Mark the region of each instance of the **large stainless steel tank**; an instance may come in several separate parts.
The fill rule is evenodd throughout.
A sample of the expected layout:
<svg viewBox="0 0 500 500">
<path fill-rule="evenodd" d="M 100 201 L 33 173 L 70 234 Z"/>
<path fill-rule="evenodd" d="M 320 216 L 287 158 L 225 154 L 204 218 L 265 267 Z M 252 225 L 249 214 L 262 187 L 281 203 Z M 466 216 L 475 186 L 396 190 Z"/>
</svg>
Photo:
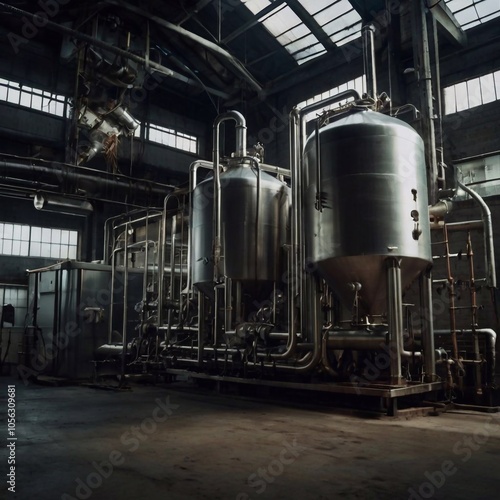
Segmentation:
<svg viewBox="0 0 500 500">
<path fill-rule="evenodd" d="M 316 134 L 309 136 L 305 146 L 305 190 L 304 209 L 307 257 L 320 274 L 332 285 L 347 305 L 352 306 L 354 296 L 350 283 L 361 283 L 360 304 L 366 314 L 378 315 L 386 312 L 386 258 L 393 257 L 401 258 L 402 286 L 407 287 L 420 272 L 432 262 L 431 254 L 426 173 L 423 141 L 413 128 L 401 121 L 369 110 L 353 110 L 320 130 L 321 161 L 320 166 L 320 190 L 323 207 L 321 211 L 316 209 L 317 189 Z"/>
<path fill-rule="evenodd" d="M 258 172 L 247 163 L 239 163 L 220 174 L 221 193 L 222 251 L 225 273 L 228 278 L 245 282 L 252 281 L 270 281 L 278 279 L 283 271 L 282 262 L 282 247 L 286 242 L 286 227 L 289 211 L 290 195 L 288 186 L 265 172 Z M 214 270 L 213 265 L 213 178 L 207 178 L 195 188 L 192 199 L 192 266 L 193 284 L 208 295 L 212 295 Z"/>
</svg>

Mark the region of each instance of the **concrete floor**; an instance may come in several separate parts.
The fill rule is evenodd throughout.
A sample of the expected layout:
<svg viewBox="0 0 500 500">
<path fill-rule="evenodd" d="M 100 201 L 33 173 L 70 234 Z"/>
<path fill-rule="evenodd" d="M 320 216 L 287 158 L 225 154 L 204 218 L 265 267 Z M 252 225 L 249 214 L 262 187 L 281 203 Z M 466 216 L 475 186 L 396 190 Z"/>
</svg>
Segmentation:
<svg viewBox="0 0 500 500">
<path fill-rule="evenodd" d="M 416 417 L 411 419 L 367 418 L 344 412 L 298 408 L 280 404 L 184 391 L 167 386 L 134 386 L 132 392 L 112 392 L 83 387 L 58 387 L 24 386 L 20 380 L 1 378 L 2 419 L 5 423 L 6 385 L 15 382 L 17 389 L 16 495 L 6 491 L 5 480 L 0 486 L 2 498 L 47 500 L 92 499 L 244 500 L 253 499 L 418 499 L 422 498 L 463 499 L 498 499 L 500 487 L 500 414 L 449 413 L 434 417 Z M 0 469 L 4 478 L 7 458 L 0 454 Z"/>
</svg>

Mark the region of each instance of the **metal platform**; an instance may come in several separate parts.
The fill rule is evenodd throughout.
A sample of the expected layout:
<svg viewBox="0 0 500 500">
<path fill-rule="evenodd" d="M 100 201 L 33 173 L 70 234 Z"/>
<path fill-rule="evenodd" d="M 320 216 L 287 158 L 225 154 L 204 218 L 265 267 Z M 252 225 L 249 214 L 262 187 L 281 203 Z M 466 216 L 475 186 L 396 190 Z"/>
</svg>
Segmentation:
<svg viewBox="0 0 500 500">
<path fill-rule="evenodd" d="M 412 383 L 402 386 L 375 384 L 357 385 L 348 382 L 342 383 L 308 383 L 281 381 L 261 379 L 211 375 L 202 373 L 179 369 L 167 369 L 165 372 L 170 375 L 182 375 L 192 379 L 201 379 L 219 382 L 236 383 L 241 384 L 273 387 L 335 393 L 385 398 L 390 399 L 419 394 L 437 391 L 444 388 L 446 382 L 418 383 Z"/>
</svg>

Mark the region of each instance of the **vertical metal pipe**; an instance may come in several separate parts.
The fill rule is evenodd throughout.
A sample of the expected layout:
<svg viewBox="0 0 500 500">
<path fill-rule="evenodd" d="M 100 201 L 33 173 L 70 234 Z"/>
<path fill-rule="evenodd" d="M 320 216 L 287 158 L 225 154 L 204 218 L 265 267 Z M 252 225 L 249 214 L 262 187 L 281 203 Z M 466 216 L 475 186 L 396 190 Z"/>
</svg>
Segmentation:
<svg viewBox="0 0 500 500">
<path fill-rule="evenodd" d="M 231 330 L 232 326 L 232 279 L 225 277 L 224 298 L 224 307 L 225 315 L 224 328 L 226 332 Z"/>
<path fill-rule="evenodd" d="M 126 362 L 127 352 L 127 327 L 128 305 L 128 235 L 128 229 L 129 225 L 128 222 L 125 225 L 124 257 L 123 302 L 123 314 L 122 337 L 122 346 L 123 344 L 122 353 L 121 378 L 120 385 L 123 385 L 125 382 Z"/>
<path fill-rule="evenodd" d="M 426 159 L 428 174 L 428 183 L 429 203 L 433 205 L 437 202 L 438 180 L 438 168 L 437 163 L 434 118 L 433 92 L 432 85 L 432 70 L 430 60 L 429 38 L 426 13 L 427 9 L 424 0 L 415 0 L 411 2 L 412 6 L 412 31 L 414 50 L 419 86 L 420 86 L 423 120 L 423 136 L 426 149 Z"/>
<path fill-rule="evenodd" d="M 257 162 L 255 162 L 257 166 L 257 181 L 256 204 L 256 210 L 255 233 L 255 266 L 254 264 L 255 272 L 255 280 L 258 281 L 258 263 L 260 262 L 259 255 L 260 247 L 261 249 L 260 243 L 259 232 L 260 228 L 261 196 L 261 171 L 259 167 Z"/>
<path fill-rule="evenodd" d="M 183 281 L 184 259 L 184 250 L 185 218 L 185 214 L 184 210 L 179 212 L 179 216 L 181 220 L 181 223 L 179 239 L 180 243 L 179 260 L 179 309 L 182 314 L 184 303 L 183 285 Z M 185 198 L 184 196 L 182 205 L 184 208 L 185 204 Z"/>
<path fill-rule="evenodd" d="M 300 291 L 300 286 L 299 281 L 301 277 L 299 266 L 299 238 L 298 236 L 300 228 L 299 219 L 300 197 L 299 186 L 300 158 L 301 154 L 300 145 L 300 109 L 294 108 L 290 114 L 290 160 L 292 197 L 291 214 L 291 238 L 290 257 L 289 278 L 288 297 L 290 341 L 287 353 L 291 354 L 297 342 L 295 320 L 295 298 Z"/>
<path fill-rule="evenodd" d="M 215 347 L 217 346 L 218 338 L 219 331 L 221 327 L 220 324 L 221 323 L 220 318 L 220 313 L 219 309 L 220 303 L 220 292 L 221 284 L 215 286 L 214 291 L 214 319 L 213 323 L 212 342 L 212 346 Z"/>
<path fill-rule="evenodd" d="M 241 281 L 236 281 L 235 284 L 235 290 L 236 288 L 235 297 L 235 321 L 238 323 L 242 321 L 242 286 Z"/>
<path fill-rule="evenodd" d="M 205 307 L 204 296 L 202 292 L 198 292 L 198 343 L 197 347 L 198 349 L 197 354 L 197 358 L 199 367 L 201 367 L 203 363 L 203 342 L 205 330 L 204 332 L 205 323 L 204 321 L 205 313 Z"/>
<path fill-rule="evenodd" d="M 375 60 L 375 49 L 374 38 L 375 28 L 371 25 L 366 25 L 362 27 L 363 58 L 364 72 L 366 76 L 367 88 L 367 95 L 377 101 L 376 63 Z"/>
<path fill-rule="evenodd" d="M 319 118 L 315 122 L 316 158 L 316 202 L 315 206 L 316 210 L 321 212 L 323 208 L 322 202 L 321 185 L 321 142 L 320 135 Z"/>
<path fill-rule="evenodd" d="M 197 160 L 190 165 L 189 176 L 189 207 L 190 221 L 188 232 L 187 272 L 187 280 L 184 292 L 189 293 L 191 288 L 191 270 L 192 240 L 192 214 L 193 210 L 192 203 L 194 191 L 197 185 L 197 178 L 198 180 L 197 172 L 199 168 L 204 168 L 208 170 L 213 170 L 213 163 L 207 161 Z"/>
<path fill-rule="evenodd" d="M 467 231 L 467 257 L 469 264 L 470 300 L 471 300 L 471 326 L 473 334 L 474 358 L 478 362 L 481 358 L 479 344 L 479 339 L 476 333 L 477 323 L 477 298 L 475 282 L 474 259 L 474 254 L 472 246 L 471 235 L 470 231 Z M 475 384 L 476 394 L 479 394 L 482 385 L 481 380 L 481 367 L 479 363 L 474 365 Z"/>
<path fill-rule="evenodd" d="M 458 360 L 458 346 L 456 326 L 455 301 L 456 294 L 455 287 L 455 281 L 452 275 L 450 256 L 449 236 L 447 228 L 445 223 L 443 231 L 445 246 L 447 268 L 448 290 L 450 300 L 449 305 L 450 329 L 452 337 L 453 355 L 453 360 Z"/>
<path fill-rule="evenodd" d="M 236 155 L 242 157 L 246 155 L 247 144 L 246 143 L 246 121 L 243 115 L 236 111 L 232 110 L 225 113 L 221 114 L 215 119 L 213 129 L 213 160 L 214 182 L 214 237 L 213 241 L 214 253 L 214 281 L 218 283 L 222 274 L 219 269 L 221 253 L 221 189 L 219 163 L 220 157 L 220 151 L 219 147 L 220 141 L 220 124 L 228 120 L 234 120 L 236 123 Z"/>
<path fill-rule="evenodd" d="M 113 321 L 114 303 L 115 281 L 116 259 L 116 252 L 114 248 L 112 252 L 111 273 L 111 284 L 110 297 L 109 312 L 108 335 L 108 344 L 112 344 Z"/>
<path fill-rule="evenodd" d="M 398 385 L 403 383 L 401 364 L 401 354 L 403 350 L 403 316 L 402 295 L 401 274 L 400 261 L 394 257 L 387 259 L 387 276 L 388 318 L 388 328 L 390 344 L 391 360 L 390 371 L 391 369 L 391 384 Z"/>
<path fill-rule="evenodd" d="M 147 296 L 148 276 L 149 254 L 149 218 L 147 213 L 145 224 L 145 245 L 144 249 L 145 253 L 144 260 L 143 288 L 142 301 L 143 301 L 141 318 L 142 316 L 142 321 L 146 321 L 147 305 Z"/>
<path fill-rule="evenodd" d="M 165 249 L 166 243 L 167 221 L 167 206 L 169 201 L 172 197 L 176 197 L 176 194 L 171 193 L 165 197 L 164 202 L 162 215 L 161 219 L 159 251 L 158 256 L 159 263 L 158 284 L 158 326 L 162 326 L 164 322 L 163 305 L 163 300 L 165 285 L 164 281 L 165 279 L 165 262 L 166 254 Z"/>
<path fill-rule="evenodd" d="M 168 297 L 172 302 L 174 298 L 174 287 L 175 257 L 176 245 L 175 241 L 176 225 L 176 213 L 171 218 L 171 229 L 170 262 L 170 273 L 169 288 Z M 172 328 L 172 308 L 170 304 L 167 315 L 167 325 L 166 344 L 168 345 L 170 341 Z"/>
<path fill-rule="evenodd" d="M 435 353 L 434 340 L 433 317 L 432 290 L 432 280 L 431 269 L 429 268 L 420 274 L 420 309 L 422 325 L 421 326 L 424 361 L 424 378 L 425 382 L 432 382 L 436 380 L 435 369 Z"/>
</svg>

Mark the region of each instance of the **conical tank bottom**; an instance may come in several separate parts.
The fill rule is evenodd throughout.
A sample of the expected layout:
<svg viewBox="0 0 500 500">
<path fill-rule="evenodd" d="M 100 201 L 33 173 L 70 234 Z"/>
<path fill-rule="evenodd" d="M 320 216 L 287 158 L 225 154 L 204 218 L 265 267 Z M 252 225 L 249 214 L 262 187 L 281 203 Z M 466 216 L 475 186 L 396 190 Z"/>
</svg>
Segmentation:
<svg viewBox="0 0 500 500">
<path fill-rule="evenodd" d="M 361 283 L 361 289 L 358 293 L 360 312 L 371 316 L 384 315 L 387 311 L 387 255 L 365 255 L 363 256 L 355 256 L 331 258 L 317 263 L 317 267 L 319 272 L 336 292 L 341 300 L 348 308 L 352 307 L 355 295 L 350 283 Z M 408 287 L 428 265 L 427 260 L 414 258 L 401 258 L 402 284 L 403 289 Z"/>
</svg>

